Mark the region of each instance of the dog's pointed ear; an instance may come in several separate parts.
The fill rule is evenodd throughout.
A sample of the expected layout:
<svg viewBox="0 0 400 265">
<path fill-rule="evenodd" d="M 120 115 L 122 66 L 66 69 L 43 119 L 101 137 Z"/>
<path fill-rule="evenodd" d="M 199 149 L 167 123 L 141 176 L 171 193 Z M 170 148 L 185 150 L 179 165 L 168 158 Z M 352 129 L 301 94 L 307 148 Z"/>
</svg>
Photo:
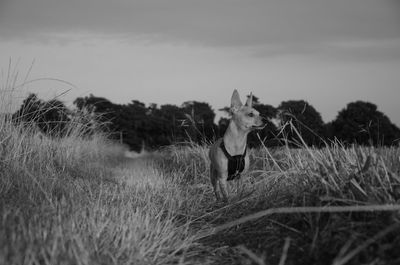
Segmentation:
<svg viewBox="0 0 400 265">
<path fill-rule="evenodd" d="M 251 108 L 252 108 L 253 98 L 253 96 L 251 92 L 250 94 L 247 98 L 246 104 L 245 105 Z"/>
<path fill-rule="evenodd" d="M 241 102 L 239 94 L 237 90 L 235 89 L 233 92 L 231 100 L 231 111 L 234 112 L 238 110 L 239 110 L 240 107 L 243 106 L 242 102 Z"/>
</svg>

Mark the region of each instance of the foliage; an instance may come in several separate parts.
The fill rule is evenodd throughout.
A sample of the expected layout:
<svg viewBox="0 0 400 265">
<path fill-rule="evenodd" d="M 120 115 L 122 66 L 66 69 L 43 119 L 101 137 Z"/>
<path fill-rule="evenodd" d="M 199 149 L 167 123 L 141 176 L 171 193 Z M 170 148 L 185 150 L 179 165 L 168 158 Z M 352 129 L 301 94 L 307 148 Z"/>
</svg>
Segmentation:
<svg viewBox="0 0 400 265">
<path fill-rule="evenodd" d="M 102 97 L 96 97 L 91 94 L 90 95 L 82 98 L 79 97 L 73 102 L 77 108 L 77 112 L 82 114 L 83 113 L 91 114 L 96 120 L 102 124 L 102 130 L 110 133 L 121 130 L 115 126 L 119 123 L 114 120 L 120 118 L 119 114 L 121 111 L 118 105 L 113 103 L 107 99 Z M 113 134 L 110 135 L 114 136 Z"/>
<path fill-rule="evenodd" d="M 312 146 L 310 145 L 320 146 L 322 143 L 321 137 L 322 139 L 325 135 L 324 128 L 324 123 L 320 114 L 316 109 L 307 102 L 303 100 L 289 100 L 281 103 L 278 108 L 280 115 L 280 120 L 283 131 L 288 140 L 292 146 L 298 145 L 299 139 L 294 129 L 297 130 L 306 144 Z M 290 124 L 293 126 L 288 126 Z"/>
<path fill-rule="evenodd" d="M 378 110 L 376 105 L 368 102 L 357 101 L 348 104 L 344 109 L 340 111 L 336 119 L 329 125 L 331 138 L 333 136 L 346 143 L 356 143 L 366 145 L 392 145 L 400 140 L 400 129 L 393 124 L 386 115 L 379 111 Z"/>
<path fill-rule="evenodd" d="M 276 117 L 277 113 L 277 109 L 271 105 L 263 104 L 258 101 L 258 98 L 253 95 L 253 106 L 260 114 L 264 119 L 266 126 L 261 130 L 256 131 L 255 133 L 251 133 L 248 140 L 250 147 L 257 147 L 261 145 L 260 138 L 264 146 L 276 146 L 281 145 L 278 138 L 278 129 L 272 121 Z M 258 134 L 258 136 L 255 135 Z"/>
<path fill-rule="evenodd" d="M 214 123 L 215 114 L 208 103 L 193 101 L 184 102 L 181 107 L 168 104 L 159 107 L 155 104 L 146 105 L 138 100 L 134 100 L 127 104 L 115 104 L 103 98 L 99 98 L 92 95 L 88 97 L 76 99 L 74 102 L 79 110 L 86 109 L 90 110 L 101 116 L 103 121 L 108 123 L 111 134 L 114 139 L 118 139 L 129 146 L 132 149 L 138 151 L 144 147 L 149 148 L 155 148 L 172 144 L 172 143 L 186 141 L 202 142 L 209 141 L 215 137 L 215 133 L 216 127 Z"/>
<path fill-rule="evenodd" d="M 45 101 L 38 99 L 35 94 L 30 94 L 23 102 L 20 108 L 13 116 L 13 120 L 16 122 L 20 122 L 29 124 L 33 121 L 41 131 L 49 135 L 57 136 L 65 134 L 66 130 L 66 124 L 70 121 L 69 114 L 70 112 L 62 102 L 56 99 Z"/>
<path fill-rule="evenodd" d="M 215 113 L 209 104 L 204 102 L 188 101 L 179 106 L 168 104 L 158 106 L 154 104 L 146 105 L 136 99 L 127 104 L 116 104 L 104 98 L 91 95 L 85 97 L 77 98 L 74 102 L 76 110 L 68 110 L 62 102 L 56 99 L 45 101 L 38 99 L 35 94 L 31 94 L 23 102 L 20 108 L 13 116 L 15 121 L 24 122 L 35 122 L 39 130 L 49 135 L 60 136 L 66 134 L 65 125 L 73 116 L 90 117 L 91 123 L 101 124 L 101 128 L 111 138 L 127 145 L 132 149 L 138 151 L 144 148 L 149 149 L 154 149 L 176 143 L 189 142 L 201 144 L 210 142 L 217 138 L 222 137 L 229 123 L 229 119 L 223 117 L 215 124 Z M 284 101 L 276 108 L 270 105 L 260 103 L 258 97 L 253 96 L 253 107 L 258 110 L 266 123 L 265 127 L 261 130 L 250 133 L 248 143 L 250 147 L 268 146 L 266 147 L 281 146 L 286 139 L 292 147 L 304 144 L 311 146 L 322 146 L 326 140 L 338 139 L 346 143 L 356 143 L 366 145 L 390 145 L 398 143 L 400 136 L 400 129 L 390 122 L 389 118 L 378 110 L 375 104 L 360 101 L 351 103 L 339 113 L 336 119 L 325 125 L 319 112 L 305 100 L 296 100 Z M 93 134 L 93 125 L 87 128 L 87 134 Z M 229 114 L 229 106 L 219 110 Z M 301 135 L 302 144 L 297 134 Z"/>
<path fill-rule="evenodd" d="M 188 127 L 188 134 L 189 138 L 197 143 L 205 142 L 210 141 L 215 138 L 215 127 L 214 122 L 215 114 L 211 107 L 208 103 L 193 101 L 187 101 L 182 104 L 182 110 L 184 111 L 185 115 L 188 119 L 187 119 L 190 124 Z"/>
</svg>

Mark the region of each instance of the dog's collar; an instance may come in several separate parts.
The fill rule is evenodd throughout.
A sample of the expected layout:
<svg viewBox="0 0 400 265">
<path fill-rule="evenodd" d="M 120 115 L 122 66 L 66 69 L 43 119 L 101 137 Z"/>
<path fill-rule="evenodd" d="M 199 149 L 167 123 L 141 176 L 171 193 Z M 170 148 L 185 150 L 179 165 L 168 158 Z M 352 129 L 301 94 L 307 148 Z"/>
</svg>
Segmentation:
<svg viewBox="0 0 400 265">
<path fill-rule="evenodd" d="M 230 155 L 227 150 L 224 143 L 223 138 L 220 145 L 220 146 L 223 152 L 228 159 L 229 160 L 239 156 L 241 157 L 245 157 L 246 155 L 247 149 L 247 145 L 246 143 L 245 149 L 243 154 L 234 156 Z"/>
</svg>

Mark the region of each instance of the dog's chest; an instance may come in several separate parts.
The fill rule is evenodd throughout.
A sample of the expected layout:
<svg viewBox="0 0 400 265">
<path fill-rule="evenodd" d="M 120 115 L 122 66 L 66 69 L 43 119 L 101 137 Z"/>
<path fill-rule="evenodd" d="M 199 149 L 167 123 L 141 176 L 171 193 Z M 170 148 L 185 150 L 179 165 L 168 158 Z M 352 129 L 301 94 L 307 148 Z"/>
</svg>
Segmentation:
<svg viewBox="0 0 400 265">
<path fill-rule="evenodd" d="M 244 153 L 241 155 L 231 156 L 226 149 L 223 141 L 222 141 L 220 146 L 226 157 L 228 161 L 228 176 L 227 180 L 229 181 L 239 177 L 245 168 L 245 160 L 247 148 L 246 146 Z"/>
</svg>

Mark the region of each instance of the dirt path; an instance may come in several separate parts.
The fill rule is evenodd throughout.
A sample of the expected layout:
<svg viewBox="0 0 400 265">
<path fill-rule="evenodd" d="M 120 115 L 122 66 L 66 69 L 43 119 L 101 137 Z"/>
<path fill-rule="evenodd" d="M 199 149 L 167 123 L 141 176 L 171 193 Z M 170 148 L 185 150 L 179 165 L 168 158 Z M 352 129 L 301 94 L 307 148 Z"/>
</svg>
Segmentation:
<svg viewBox="0 0 400 265">
<path fill-rule="evenodd" d="M 132 158 L 128 157 L 121 163 L 113 169 L 115 178 L 116 179 L 121 182 L 131 186 L 149 184 L 154 185 L 161 181 L 162 173 L 154 164 L 154 157 L 149 155 L 145 155 L 143 156 L 139 156 Z"/>
</svg>

